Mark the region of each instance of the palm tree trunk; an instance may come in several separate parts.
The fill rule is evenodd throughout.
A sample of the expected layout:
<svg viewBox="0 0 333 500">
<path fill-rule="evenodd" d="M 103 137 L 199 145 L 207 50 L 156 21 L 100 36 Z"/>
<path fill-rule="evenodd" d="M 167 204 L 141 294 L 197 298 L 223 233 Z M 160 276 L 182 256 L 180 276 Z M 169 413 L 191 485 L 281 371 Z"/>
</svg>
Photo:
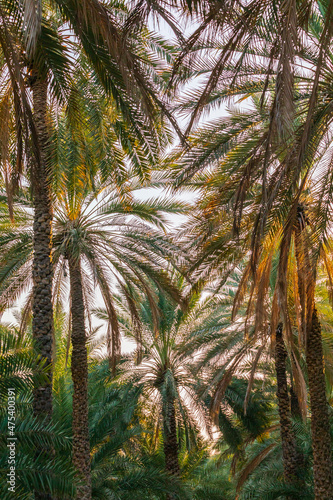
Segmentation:
<svg viewBox="0 0 333 500">
<path fill-rule="evenodd" d="M 48 175 L 49 139 L 46 114 L 47 90 L 47 82 L 35 76 L 31 85 L 33 94 L 34 118 L 40 156 L 39 161 L 34 161 L 34 166 L 32 174 L 32 182 L 34 213 L 33 236 L 33 303 L 32 307 L 33 313 L 32 329 L 37 348 L 49 367 L 48 383 L 41 387 L 36 387 L 34 395 L 34 411 L 36 415 L 52 415 L 52 375 L 51 366 L 52 362 L 53 330 L 52 284 L 53 272 L 51 251 L 52 247 L 52 208 Z"/>
<path fill-rule="evenodd" d="M 53 330 L 52 284 L 53 276 L 52 257 L 51 253 L 52 245 L 52 207 L 50 194 L 48 169 L 49 163 L 49 139 L 47 123 L 47 82 L 34 74 L 31 79 L 31 84 L 33 99 L 34 122 L 37 136 L 39 159 L 35 158 L 33 162 L 32 177 L 33 204 L 34 208 L 33 239 L 33 299 L 32 310 L 33 314 L 32 331 L 36 347 L 49 369 L 47 382 L 42 385 L 36 386 L 34 390 L 33 406 L 34 414 L 51 419 L 52 413 L 52 364 Z M 51 495 L 43 493 L 35 492 L 35 500 L 51 500 Z M 41 453 L 49 454 L 50 450 L 36 450 L 37 456 Z"/>
<path fill-rule="evenodd" d="M 313 306 L 311 322 L 311 326 L 306 329 L 306 309 L 305 304 L 314 299 L 316 267 L 312 267 L 307 242 L 302 236 L 305 232 L 307 221 L 302 207 L 298 207 L 298 222 L 296 226 L 296 236 L 295 240 L 298 271 L 299 292 L 302 311 L 302 335 L 305 339 L 306 345 L 306 359 L 311 411 L 311 424 L 313 459 L 313 467 L 315 500 L 333 500 L 333 475 L 332 452 L 328 406 L 326 395 L 326 386 L 322 345 L 321 328 L 315 304 Z"/>
<path fill-rule="evenodd" d="M 311 408 L 311 424 L 313 455 L 314 486 L 315 492 L 315 500 L 333 500 L 333 482 L 332 451 L 328 405 L 326 397 L 326 388 L 322 347 L 321 328 L 316 308 L 314 306 L 312 317 L 312 324 L 308 334 L 306 350 L 306 357 L 310 398 Z"/>
<path fill-rule="evenodd" d="M 303 419 L 301 410 L 298 398 L 296 393 L 294 389 L 292 380 L 291 379 L 290 396 L 291 416 L 293 420 L 298 420 L 299 424 L 303 425 Z M 296 451 L 297 469 L 300 473 L 304 469 L 305 463 L 303 452 L 298 448 L 296 446 Z M 301 481 L 299 483 L 300 487 L 302 487 Z"/>
<path fill-rule="evenodd" d="M 72 343 L 72 347 L 71 370 L 74 389 L 73 394 L 73 463 L 79 473 L 80 478 L 82 482 L 77 489 L 77 499 L 82 500 L 91 500 L 91 474 L 88 411 L 88 368 L 85 324 L 84 305 L 80 261 L 69 257 L 70 288 L 71 294 L 71 305 L 72 331 L 71 335 Z"/>
<path fill-rule="evenodd" d="M 300 420 L 302 420 L 302 415 L 300 406 L 298 398 L 296 393 L 294 389 L 293 383 L 291 383 L 290 391 L 291 411 L 292 418 Z"/>
<path fill-rule="evenodd" d="M 297 469 L 297 454 L 295 437 L 292 429 L 291 410 L 287 381 L 286 370 L 286 359 L 287 355 L 283 339 L 282 330 L 282 323 L 279 324 L 276 331 L 275 364 L 277 381 L 277 390 L 278 406 L 280 422 L 280 428 L 283 456 L 284 476 L 286 482 L 291 483 L 295 481 Z"/>
<path fill-rule="evenodd" d="M 175 408 L 174 400 L 170 399 L 164 406 L 163 423 L 163 440 L 165 460 L 166 471 L 170 474 L 174 476 L 179 476 L 180 472 L 179 462 L 178 457 L 178 451 L 177 430 Z M 167 494 L 167 500 L 174 500 L 175 496 L 173 494 Z"/>
</svg>

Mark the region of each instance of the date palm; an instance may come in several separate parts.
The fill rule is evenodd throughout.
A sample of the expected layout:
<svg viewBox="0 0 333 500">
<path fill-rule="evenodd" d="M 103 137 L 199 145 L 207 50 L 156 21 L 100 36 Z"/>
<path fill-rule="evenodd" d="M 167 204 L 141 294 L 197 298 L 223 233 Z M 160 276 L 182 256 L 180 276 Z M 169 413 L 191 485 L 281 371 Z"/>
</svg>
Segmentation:
<svg viewBox="0 0 333 500">
<path fill-rule="evenodd" d="M 67 341 L 66 314 L 62 312 L 56 316 L 56 352 L 55 371 L 57 375 L 55 382 L 53 421 L 46 423 L 33 415 L 33 390 L 35 383 L 35 368 L 39 361 L 31 341 L 31 322 L 22 337 L 18 329 L 1 326 L 0 349 L 0 419 L 1 437 L 0 442 L 1 498 L 8 500 L 14 495 L 25 500 L 33 499 L 33 489 L 41 494 L 51 491 L 56 498 L 74 499 L 77 483 L 69 460 L 72 435 L 71 422 L 72 403 L 70 393 L 71 383 L 69 371 L 65 369 L 65 355 L 62 351 Z M 91 435 L 92 478 L 93 498 L 111 498 L 115 494 L 123 500 L 134 498 L 165 498 L 165 492 L 176 492 L 179 496 L 183 492 L 179 485 L 168 478 L 162 468 L 146 458 L 138 455 L 138 448 L 142 431 L 137 419 L 139 390 L 131 385 L 121 387 L 110 374 L 108 362 L 97 364 L 91 362 L 89 373 L 90 382 L 89 401 L 89 415 Z M 7 426 L 8 408 L 7 400 L 9 387 L 15 394 L 15 422 L 16 452 L 15 473 L 16 477 L 15 494 L 8 490 L 7 476 L 8 470 Z M 37 462 L 34 456 L 36 448 L 47 443 L 56 451 L 52 461 L 48 461 L 44 455 Z M 46 378 L 48 370 L 44 368 L 37 377 Z"/>
<path fill-rule="evenodd" d="M 159 115 L 162 110 L 173 121 L 168 110 L 159 97 L 159 88 L 164 85 L 163 76 L 158 75 L 159 63 L 147 54 L 151 52 L 156 40 L 145 41 L 149 36 L 148 29 L 137 31 L 133 37 L 124 34 L 122 25 L 126 16 L 127 9 L 124 5 L 88 0 L 84 2 L 53 1 L 49 2 L 3 2 L 1 6 L 1 32 L 0 43 L 4 64 L 4 75 L 9 78 L 5 96 L 9 95 L 15 110 L 14 128 L 17 135 L 14 140 L 17 162 L 12 171 L 12 185 L 7 182 L 10 201 L 25 163 L 33 194 L 35 219 L 34 230 L 34 265 L 33 330 L 43 355 L 51 366 L 53 317 L 52 304 L 52 278 L 53 268 L 51 256 L 52 242 L 52 169 L 50 117 L 51 101 L 67 107 L 71 112 L 76 111 L 77 121 L 81 120 L 75 100 L 72 76 L 82 52 L 91 67 L 90 77 L 99 82 L 102 90 L 110 97 L 114 106 L 127 122 L 133 136 L 146 150 L 147 157 L 153 157 L 161 136 Z M 49 370 L 49 383 L 35 389 L 35 413 L 50 414 L 52 410 L 52 371 Z M 8 141 L 2 141 L 4 164 L 8 158 Z M 67 29 L 73 34 L 74 42 L 64 33 Z M 161 54 L 167 51 L 163 48 Z"/>
<path fill-rule="evenodd" d="M 158 298 L 158 318 L 154 320 L 154 312 L 146 299 L 141 300 L 141 307 L 140 316 L 142 324 L 140 340 L 138 348 L 142 350 L 142 360 L 138 363 L 136 352 L 124 366 L 124 378 L 130 377 L 142 390 L 142 399 L 147 407 L 149 414 L 153 415 L 154 433 L 157 437 L 161 431 L 164 452 L 165 468 L 169 474 L 178 477 L 181 473 L 179 457 L 180 450 L 179 445 L 182 434 L 188 447 L 196 433 L 190 430 L 202 427 L 209 431 L 209 422 L 207 412 L 196 391 L 196 381 L 191 369 L 191 355 L 186 348 L 195 315 L 193 309 L 197 301 L 195 297 L 190 301 L 186 313 L 176 306 L 162 291 L 156 290 Z M 133 337 L 131 323 L 124 321 L 128 336 Z"/>
<path fill-rule="evenodd" d="M 207 426 L 206 434 L 210 428 L 209 407 L 215 399 L 214 387 L 218 370 L 215 365 L 221 360 L 227 368 L 229 361 L 237 358 L 239 353 L 244 354 L 243 372 L 248 372 L 248 360 L 251 349 L 249 343 L 244 340 L 243 323 L 233 329 L 230 320 L 233 298 L 228 293 L 226 285 L 225 296 L 209 297 L 205 300 L 199 300 L 200 293 L 193 293 L 189 299 L 188 308 L 185 313 L 179 311 L 160 294 L 159 306 L 160 318 L 158 325 L 154 327 L 152 316 L 148 303 L 143 300 L 141 308 L 142 332 L 138 349 L 142 349 L 142 360 L 138 361 L 136 352 L 131 362 L 124 362 L 124 377 L 136 382 L 142 389 L 143 412 L 147 414 L 145 419 L 155 430 L 147 439 L 148 448 L 154 451 L 158 445 L 160 435 L 162 439 L 165 464 L 166 470 L 176 476 L 180 476 L 185 484 L 196 482 L 189 471 L 184 458 L 185 448 L 189 446 L 188 458 L 191 463 L 191 452 L 204 450 L 204 440 L 200 434 Z M 220 445 L 225 452 L 226 443 L 230 446 L 229 453 L 237 454 L 244 437 L 244 443 L 266 433 L 269 417 L 268 406 L 261 400 L 247 396 L 247 381 L 232 379 L 233 373 L 229 379 L 219 403 L 220 410 L 213 423 L 219 428 L 223 436 L 214 445 L 215 451 Z M 217 494 L 208 477 L 193 494 L 195 498 L 208 489 L 213 498 Z M 123 313 L 122 325 L 129 338 L 133 338 L 131 321 L 126 320 L 126 311 L 120 300 L 118 307 Z M 197 444 L 191 442 L 198 431 Z M 189 427 L 194 424 L 194 433 Z M 245 399 L 247 408 L 243 410 Z M 220 374 L 224 370 L 220 365 Z M 208 442 L 213 445 L 211 437 Z M 241 368 L 237 372 L 241 376 Z"/>
<path fill-rule="evenodd" d="M 179 212 L 182 208 L 180 204 L 159 200 L 148 202 L 137 202 L 128 194 L 119 200 L 119 194 L 107 186 L 101 184 L 93 194 L 86 186 L 75 186 L 70 179 L 69 190 L 61 195 L 55 207 L 53 230 L 53 252 L 54 280 L 53 284 L 55 300 L 67 300 L 63 290 L 68 268 L 69 274 L 72 354 L 71 366 L 74 389 L 73 398 L 73 462 L 87 483 L 78 489 L 79 498 L 91 498 L 87 385 L 88 374 L 85 318 L 90 318 L 89 308 L 96 286 L 99 287 L 107 312 L 110 324 L 110 351 L 112 371 L 120 354 L 120 344 L 119 327 L 113 297 L 115 288 L 129 286 L 133 289 L 142 290 L 153 300 L 150 281 L 164 287 L 176 300 L 181 301 L 180 295 L 168 279 L 166 267 L 174 249 L 155 227 L 163 227 L 166 212 Z M 31 214 L 18 209 L 9 233 L 3 235 L 3 258 L 1 267 L 2 283 L 2 302 L 9 304 L 31 281 L 32 242 L 31 237 Z M 128 295 L 128 306 L 135 315 L 135 305 Z M 31 304 L 31 293 L 27 300 L 27 309 Z M 7 240 L 11 234 L 11 243 Z"/>
<path fill-rule="evenodd" d="M 267 164 L 265 141 L 270 129 L 270 114 L 255 95 L 253 110 L 245 112 L 234 112 L 227 117 L 200 130 L 193 139 L 193 148 L 188 150 L 182 175 L 200 189 L 202 186 L 201 220 L 197 217 L 194 221 L 197 237 L 202 253 L 197 262 L 205 276 L 215 270 L 216 276 L 226 276 L 236 261 L 249 252 L 251 256 L 243 281 L 244 286 L 253 277 L 250 312 L 256 316 L 257 330 L 261 329 L 265 320 L 265 301 L 274 252 L 278 246 L 280 251 L 272 330 L 277 326 L 279 307 L 287 333 L 287 340 L 292 338 L 288 310 L 290 259 L 293 254 L 298 275 L 295 282 L 298 287 L 296 302 L 301 305 L 302 321 L 297 325 L 301 339 L 306 335 L 316 340 L 316 349 L 307 348 L 307 360 L 311 401 L 316 414 L 312 419 L 313 424 L 315 466 L 318 495 L 330 498 L 332 488 L 328 485 L 331 480 L 331 454 L 322 352 L 318 343 L 319 333 L 314 304 L 315 277 L 319 258 L 323 258 L 328 246 L 327 241 L 330 222 L 328 216 L 330 182 L 331 174 L 326 158 L 330 157 L 330 117 L 325 101 L 329 92 L 326 70 L 329 74 L 330 63 L 321 61 L 323 71 L 318 92 L 318 100 L 313 117 L 313 134 L 309 140 L 305 167 L 300 181 L 291 188 L 291 184 L 284 176 L 287 172 L 290 180 L 296 178 L 297 163 L 290 163 L 291 158 L 302 139 L 307 122 L 308 79 L 299 74 L 297 79 L 300 90 L 297 101 L 298 118 L 294 143 L 286 140 L 283 149 L 275 151 L 274 161 L 269 162 L 268 191 L 271 195 L 267 203 L 271 203 L 267 220 L 262 218 L 261 204 L 263 203 L 262 176 Z M 250 95 L 261 94 L 264 82 L 260 83 L 260 64 L 255 71 L 256 78 L 237 89 L 234 94 L 247 95 L 246 85 L 250 85 Z M 308 179 L 322 169 L 317 182 L 309 183 Z M 313 191 L 313 199 L 305 202 L 307 190 Z M 325 463 L 329 464 L 324 475 L 317 470 Z M 228 89 L 221 92 L 221 100 L 227 96 Z M 237 300 L 244 296 L 244 289 L 237 295 Z M 302 215 L 304 201 L 306 215 Z M 323 101 L 319 101 L 321 89 Z M 262 236 L 256 239 L 261 230 Z M 324 427 L 327 431 L 324 439 Z"/>
</svg>

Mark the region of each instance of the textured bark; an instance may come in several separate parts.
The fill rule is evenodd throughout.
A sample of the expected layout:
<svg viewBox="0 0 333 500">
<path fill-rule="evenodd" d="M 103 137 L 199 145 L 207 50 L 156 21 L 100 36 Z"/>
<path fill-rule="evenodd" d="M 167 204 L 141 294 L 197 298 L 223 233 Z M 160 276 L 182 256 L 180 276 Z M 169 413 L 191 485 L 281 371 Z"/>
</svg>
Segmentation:
<svg viewBox="0 0 333 500">
<path fill-rule="evenodd" d="M 180 472 L 178 456 L 178 448 L 177 431 L 176 420 L 175 407 L 174 400 L 171 400 L 165 404 L 163 419 L 163 438 L 165 461 L 166 469 L 171 475 L 178 476 Z M 167 495 L 167 500 L 173 500 L 175 496 L 171 494 Z"/>
<path fill-rule="evenodd" d="M 298 398 L 293 385 L 291 385 L 290 390 L 291 411 L 292 418 L 302 420 L 302 415 L 300 406 Z"/>
<path fill-rule="evenodd" d="M 32 176 L 32 183 L 34 214 L 33 233 L 33 300 L 32 309 L 33 313 L 32 328 L 33 336 L 37 349 L 49 367 L 48 380 L 44 385 L 37 386 L 34 390 L 33 409 L 35 415 L 51 418 L 52 412 L 52 369 L 53 325 L 52 288 L 53 271 L 51 251 L 52 247 L 52 208 L 50 195 L 48 170 L 49 162 L 49 137 L 47 123 L 47 82 L 34 75 L 31 82 L 33 105 L 34 120 L 38 142 L 39 161 L 35 158 L 33 163 Z M 48 500 L 52 498 L 49 494 L 35 492 L 35 500 Z M 37 455 L 43 453 L 50 454 L 52 450 L 36 450 Z"/>
<path fill-rule="evenodd" d="M 69 265 L 71 297 L 72 337 L 72 349 L 71 370 L 74 389 L 73 394 L 73 463 L 77 470 L 82 483 L 77 489 L 77 499 L 82 500 L 91 500 L 91 472 L 88 417 L 88 368 L 85 324 L 84 305 L 80 261 L 69 258 Z"/>
<path fill-rule="evenodd" d="M 307 340 L 306 357 L 311 408 L 311 424 L 313 455 L 314 486 L 315 490 L 315 500 L 333 500 L 333 479 L 332 456 L 332 447 L 330 433 L 330 426 L 326 390 L 321 333 L 321 328 L 317 313 L 316 307 L 314 307 L 312 317 L 312 323 Z"/>
<path fill-rule="evenodd" d="M 285 481 L 291 483 L 295 481 L 298 461 L 297 456 L 296 442 L 292 427 L 291 410 L 287 381 L 286 370 L 286 359 L 287 355 L 283 339 L 282 330 L 282 323 L 280 323 L 277 328 L 276 333 L 275 363 L 277 382 L 277 390 L 278 406 L 280 422 L 280 428 L 283 456 L 283 462 Z"/>
<path fill-rule="evenodd" d="M 302 425 L 303 419 L 299 402 L 297 395 L 293 387 L 292 383 L 290 389 L 290 393 L 291 413 L 292 419 L 296 419 L 300 422 L 298 423 Z M 305 464 L 303 452 L 298 448 L 296 450 L 297 470 L 300 471 L 304 468 Z M 300 484 L 301 488 L 302 484 Z M 300 483 L 302 482 L 301 480 Z"/>
<path fill-rule="evenodd" d="M 52 362 L 53 329 L 52 285 L 53 273 L 51 250 L 52 246 L 52 209 L 48 177 L 49 138 L 46 117 L 47 83 L 36 77 L 32 84 L 34 113 L 34 119 L 38 141 L 40 162 L 35 161 L 33 171 L 33 197 L 34 213 L 33 236 L 33 248 L 34 252 L 33 259 L 33 320 L 32 324 L 33 336 L 39 351 L 49 366 Z M 52 373 L 50 369 L 48 383 L 41 387 L 36 387 L 34 395 L 34 411 L 36 415 L 52 415 Z"/>
<path fill-rule="evenodd" d="M 299 205 L 295 231 L 296 255 L 298 271 L 298 286 L 301 306 L 302 318 L 301 336 L 306 342 L 306 359 L 311 411 L 311 425 L 313 456 L 313 467 L 315 500 L 333 500 L 333 482 L 332 449 L 328 408 L 328 403 L 326 397 L 326 387 L 321 332 L 321 328 L 315 304 L 313 304 L 316 279 L 316 269 L 311 263 L 309 252 L 309 246 L 303 237 L 308 222 L 303 207 Z M 311 325 L 307 330 L 307 315 L 312 311 Z"/>
</svg>

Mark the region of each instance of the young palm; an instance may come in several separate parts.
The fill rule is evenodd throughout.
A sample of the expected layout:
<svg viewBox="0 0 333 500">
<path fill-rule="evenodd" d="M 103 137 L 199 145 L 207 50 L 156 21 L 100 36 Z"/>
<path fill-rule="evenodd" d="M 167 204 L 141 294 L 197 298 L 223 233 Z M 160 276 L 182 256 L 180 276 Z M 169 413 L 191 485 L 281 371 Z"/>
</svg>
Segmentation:
<svg viewBox="0 0 333 500">
<path fill-rule="evenodd" d="M 165 293 L 157 289 L 159 317 L 154 319 L 154 314 L 148 300 L 142 300 L 141 305 L 141 312 L 140 316 L 142 324 L 140 342 L 138 347 L 142 352 L 142 361 L 137 364 L 137 353 L 124 367 L 125 377 L 131 377 L 142 389 L 142 398 L 149 412 L 153 415 L 154 435 L 158 436 L 161 428 L 166 471 L 176 477 L 181 474 L 179 456 L 181 439 L 184 435 L 188 447 L 200 428 L 209 432 L 209 422 L 205 405 L 201 402 L 197 392 L 197 382 L 191 370 L 191 354 L 187 351 L 186 346 L 193 323 L 191 313 L 197 301 L 195 297 L 190 303 L 186 313 L 169 300 Z M 128 324 L 127 334 L 132 338 L 131 324 Z M 194 434 L 191 429 L 198 429 Z"/>
<path fill-rule="evenodd" d="M 155 429 L 147 439 L 147 445 L 151 450 L 155 451 L 160 433 L 162 439 L 166 470 L 177 477 L 180 473 L 184 484 L 191 487 L 193 498 L 201 498 L 201 493 L 208 490 L 214 499 L 217 493 L 212 482 L 202 480 L 201 487 L 196 486 L 195 473 L 191 468 L 191 463 L 203 465 L 205 452 L 204 440 L 200 437 L 200 432 L 205 431 L 210 433 L 209 407 L 214 403 L 216 381 L 225 371 L 220 364 L 220 373 L 215 365 L 220 361 L 228 368 L 229 362 L 243 354 L 243 366 L 239 367 L 238 373 L 248 372 L 248 359 L 251 354 L 250 342 L 244 340 L 243 324 L 235 328 L 231 328 L 230 317 L 233 299 L 227 295 L 218 299 L 211 297 L 201 302 L 198 294 L 192 294 L 186 314 L 178 310 L 161 295 L 159 303 L 160 317 L 158 325 L 154 328 L 151 312 L 143 300 L 141 312 L 142 326 L 141 342 L 137 349 L 142 349 L 142 360 L 138 365 L 137 352 L 130 372 L 128 362 L 124 366 L 125 376 L 138 383 L 143 391 L 143 413 L 147 412 L 146 421 Z M 215 422 L 224 437 L 220 441 L 224 453 L 226 442 L 230 447 L 229 453 L 238 454 L 242 443 L 266 433 L 269 419 L 269 406 L 261 399 L 248 397 L 247 380 L 232 380 L 232 371 L 219 402 L 220 411 L 215 416 Z M 124 321 L 123 326 L 125 332 L 132 338 L 131 324 Z M 194 423 L 194 433 L 190 428 L 190 423 Z M 185 438 L 185 447 L 180 446 Z"/>
<path fill-rule="evenodd" d="M 40 358 L 27 334 L 23 339 L 19 331 L 13 328 L 0 326 L 0 426 L 1 430 L 0 449 L 0 467 L 1 471 L 0 492 L 2 499 L 19 498 L 28 500 L 32 498 L 32 488 L 41 495 L 46 495 L 51 491 L 57 498 L 74 498 L 74 473 L 69 460 L 70 446 L 65 428 L 61 422 L 42 421 L 33 415 L 33 391 L 37 377 L 39 383 L 45 383 L 48 375 L 48 368 L 40 362 Z M 53 446 L 56 456 L 51 460 L 43 453 L 36 462 L 36 449 L 42 449 L 46 446 Z M 10 476 L 11 483 L 8 483 L 10 467 L 15 467 L 15 473 Z M 12 451 L 14 442 L 14 458 L 8 454 L 8 443 L 10 447 Z M 36 369 L 39 365 L 38 375 Z"/>
<path fill-rule="evenodd" d="M 151 499 L 164 499 L 166 494 L 176 493 L 177 498 L 188 498 L 178 480 L 168 476 L 161 463 L 155 463 L 153 459 L 145 454 L 141 443 L 142 437 L 147 430 L 140 426 L 140 406 L 138 402 L 141 392 L 139 387 L 135 387 L 132 383 L 122 384 L 110 376 L 107 360 L 91 366 L 90 375 L 90 385 L 91 389 L 89 393 L 90 409 L 92 469 L 93 498 L 111 498 L 116 495 L 121 499 L 127 500 L 144 498 Z"/>
</svg>

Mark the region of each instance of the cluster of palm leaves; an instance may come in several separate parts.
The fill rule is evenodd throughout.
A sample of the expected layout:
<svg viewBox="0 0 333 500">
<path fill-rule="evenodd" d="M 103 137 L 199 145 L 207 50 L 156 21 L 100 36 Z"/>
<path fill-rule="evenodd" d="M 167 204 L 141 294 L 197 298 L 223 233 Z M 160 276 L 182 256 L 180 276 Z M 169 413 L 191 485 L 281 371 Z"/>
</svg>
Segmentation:
<svg viewBox="0 0 333 500">
<path fill-rule="evenodd" d="M 332 154 L 333 0 L 171 0 L 106 1 L 94 0 L 0 0 L 0 8 L 0 270 L 0 313 L 13 317 L 0 325 L 0 492 L 3 499 L 194 499 L 298 499 L 333 500 L 332 436 L 333 432 L 333 262 L 331 224 L 333 181 Z M 14 490 L 8 487 L 8 394 L 15 393 L 15 421 L 16 453 Z"/>
</svg>

